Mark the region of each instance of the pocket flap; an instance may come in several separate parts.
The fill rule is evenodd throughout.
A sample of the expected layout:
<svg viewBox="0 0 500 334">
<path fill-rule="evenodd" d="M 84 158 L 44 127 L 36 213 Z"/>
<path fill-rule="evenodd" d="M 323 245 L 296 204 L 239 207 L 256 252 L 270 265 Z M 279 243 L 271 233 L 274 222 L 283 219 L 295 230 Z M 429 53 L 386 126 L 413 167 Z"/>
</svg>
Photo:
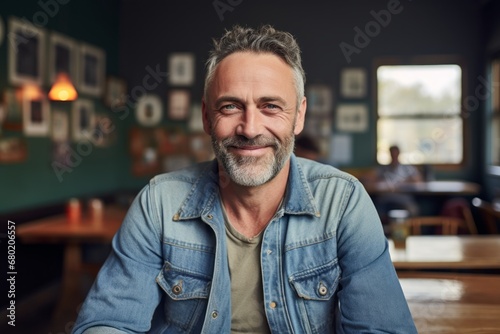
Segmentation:
<svg viewBox="0 0 500 334">
<path fill-rule="evenodd" d="M 289 280 L 299 297 L 310 300 L 329 300 L 334 294 L 337 289 L 340 277 L 340 269 L 336 260 L 329 263 L 294 274 L 290 275 Z"/>
<path fill-rule="evenodd" d="M 198 298 L 208 298 L 211 284 L 211 278 L 205 275 L 174 266 L 166 261 L 161 271 L 158 275 L 156 279 L 157 282 L 164 291 L 174 300 L 182 300 Z"/>
</svg>

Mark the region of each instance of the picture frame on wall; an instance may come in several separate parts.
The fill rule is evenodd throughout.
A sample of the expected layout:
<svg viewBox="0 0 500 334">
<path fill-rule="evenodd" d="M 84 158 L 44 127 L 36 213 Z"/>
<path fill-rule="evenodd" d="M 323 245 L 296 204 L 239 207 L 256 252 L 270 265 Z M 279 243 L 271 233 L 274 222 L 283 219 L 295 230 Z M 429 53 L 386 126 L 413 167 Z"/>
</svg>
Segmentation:
<svg viewBox="0 0 500 334">
<path fill-rule="evenodd" d="M 78 99 L 73 102 L 72 109 L 72 128 L 73 140 L 76 141 L 89 140 L 95 128 L 95 109 L 94 102 L 89 99 Z"/>
<path fill-rule="evenodd" d="M 93 133 L 93 142 L 96 147 L 108 147 L 112 145 L 116 141 L 117 137 L 116 128 L 114 123 L 112 119 L 106 115 L 102 114 L 97 114 L 96 116 L 95 127 Z"/>
<path fill-rule="evenodd" d="M 308 105 L 307 108 L 309 113 L 319 116 L 326 116 L 331 115 L 333 108 L 333 93 L 332 88 L 326 85 L 315 84 L 313 85 L 308 85 L 306 89 L 306 93 Z"/>
<path fill-rule="evenodd" d="M 4 123 L 3 121 L 2 127 L 7 130 L 12 131 L 17 131 L 21 132 L 23 128 L 22 124 L 23 118 L 23 95 L 21 89 L 8 88 L 3 91 L 3 102 L 5 110 Z"/>
<path fill-rule="evenodd" d="M 55 81 L 57 74 L 62 73 L 67 74 L 72 82 L 76 82 L 77 80 L 78 45 L 76 41 L 66 36 L 56 32 L 51 32 L 49 39 L 49 80 L 51 84 Z"/>
<path fill-rule="evenodd" d="M 365 98 L 367 94 L 367 74 L 366 69 L 362 68 L 345 68 L 341 70 L 340 87 L 340 92 L 342 97 L 347 98 Z"/>
<path fill-rule="evenodd" d="M 347 103 L 345 104 L 341 104 L 337 107 L 336 116 L 336 123 L 338 131 L 351 132 L 363 132 L 367 131 L 368 127 L 368 108 L 365 104 L 361 103 Z"/>
<path fill-rule="evenodd" d="M 45 69 L 46 33 L 44 29 L 37 27 L 26 20 L 21 20 L 12 16 L 9 21 L 9 39 L 8 64 L 9 82 L 14 85 L 33 84 L 42 85 L 45 73 Z"/>
<path fill-rule="evenodd" d="M 49 133 L 51 123 L 50 116 L 50 107 L 47 99 L 44 95 L 40 95 L 36 97 L 23 97 L 23 131 L 26 136 L 47 136 Z"/>
<path fill-rule="evenodd" d="M 170 85 L 179 86 L 188 86 L 194 84 L 195 72 L 195 57 L 193 53 L 174 53 L 169 56 L 168 61 L 168 76 Z"/>
<path fill-rule="evenodd" d="M 168 98 L 169 102 L 168 113 L 170 119 L 177 120 L 183 120 L 187 119 L 190 113 L 190 91 L 182 89 L 177 89 L 169 92 L 169 96 Z"/>
<path fill-rule="evenodd" d="M 79 70 L 78 79 L 78 87 L 79 93 L 85 94 L 96 97 L 100 97 L 103 95 L 105 83 L 106 59 L 106 54 L 102 49 L 82 42 L 79 47 L 79 51 L 78 66 Z"/>
<path fill-rule="evenodd" d="M 119 77 L 109 76 L 106 80 L 104 100 L 105 105 L 111 108 L 119 107 L 125 105 L 127 98 L 126 94 L 127 92 L 127 85 L 125 80 Z"/>
<path fill-rule="evenodd" d="M 0 147 L 2 148 L 0 151 L 0 163 L 18 163 L 22 162 L 26 160 L 28 156 L 28 151 L 27 146 L 26 139 L 22 137 L 10 137 L 4 138 L 0 137 Z"/>
<path fill-rule="evenodd" d="M 154 126 L 158 124 L 161 120 L 163 116 L 163 105 L 161 100 L 158 95 L 152 94 L 148 94 L 140 97 L 137 102 L 136 109 L 136 118 L 139 123 L 144 126 Z"/>
</svg>

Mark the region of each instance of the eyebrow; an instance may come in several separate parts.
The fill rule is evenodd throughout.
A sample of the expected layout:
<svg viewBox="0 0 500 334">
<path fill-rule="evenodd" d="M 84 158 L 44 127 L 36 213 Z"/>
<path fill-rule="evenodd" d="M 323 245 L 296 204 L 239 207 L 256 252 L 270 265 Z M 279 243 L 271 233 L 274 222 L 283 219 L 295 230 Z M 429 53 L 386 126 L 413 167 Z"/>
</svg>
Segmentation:
<svg viewBox="0 0 500 334">
<path fill-rule="evenodd" d="M 239 98 L 234 96 L 223 96 L 215 100 L 215 106 L 218 106 L 225 102 L 235 102 L 239 103 L 244 104 L 242 99 Z M 278 96 L 265 96 L 258 99 L 258 103 L 273 102 L 277 102 L 285 106 L 287 105 L 286 101 L 282 98 Z"/>
</svg>

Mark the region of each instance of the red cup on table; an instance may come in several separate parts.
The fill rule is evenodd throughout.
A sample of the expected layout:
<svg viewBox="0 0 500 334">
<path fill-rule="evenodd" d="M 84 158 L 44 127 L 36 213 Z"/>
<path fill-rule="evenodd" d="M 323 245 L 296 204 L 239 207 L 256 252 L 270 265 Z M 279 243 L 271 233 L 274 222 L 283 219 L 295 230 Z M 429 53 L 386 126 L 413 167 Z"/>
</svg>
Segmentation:
<svg viewBox="0 0 500 334">
<path fill-rule="evenodd" d="M 67 215 L 68 221 L 70 224 L 74 224 L 80 222 L 82 213 L 81 204 L 79 200 L 75 198 L 71 198 L 67 203 L 66 213 Z"/>
</svg>

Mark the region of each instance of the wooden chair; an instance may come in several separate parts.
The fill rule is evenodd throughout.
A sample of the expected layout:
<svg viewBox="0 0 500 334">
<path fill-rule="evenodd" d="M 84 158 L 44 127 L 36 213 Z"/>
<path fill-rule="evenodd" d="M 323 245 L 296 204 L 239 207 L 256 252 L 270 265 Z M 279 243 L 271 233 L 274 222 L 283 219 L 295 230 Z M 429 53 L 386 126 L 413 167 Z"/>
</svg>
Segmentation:
<svg viewBox="0 0 500 334">
<path fill-rule="evenodd" d="M 499 232 L 497 226 L 497 219 L 500 218 L 500 211 L 495 210 L 492 205 L 492 204 L 488 202 L 477 197 L 472 199 L 472 205 L 480 212 L 484 222 L 487 232 L 491 234 L 498 234 Z"/>
<path fill-rule="evenodd" d="M 443 235 L 457 235 L 459 227 L 465 227 L 465 221 L 462 219 L 454 217 L 436 216 L 424 216 L 420 217 L 411 217 L 406 219 L 405 223 L 409 228 L 409 233 L 412 235 L 420 235 L 424 232 L 422 228 L 426 227 L 433 228 L 434 233 L 439 233 Z"/>
<path fill-rule="evenodd" d="M 462 198 L 451 198 L 444 203 L 440 216 L 453 217 L 459 218 L 463 220 L 462 229 L 459 230 L 459 232 L 465 232 L 469 234 L 478 234 L 477 226 L 472 214 L 470 203 L 466 199 Z"/>
</svg>

